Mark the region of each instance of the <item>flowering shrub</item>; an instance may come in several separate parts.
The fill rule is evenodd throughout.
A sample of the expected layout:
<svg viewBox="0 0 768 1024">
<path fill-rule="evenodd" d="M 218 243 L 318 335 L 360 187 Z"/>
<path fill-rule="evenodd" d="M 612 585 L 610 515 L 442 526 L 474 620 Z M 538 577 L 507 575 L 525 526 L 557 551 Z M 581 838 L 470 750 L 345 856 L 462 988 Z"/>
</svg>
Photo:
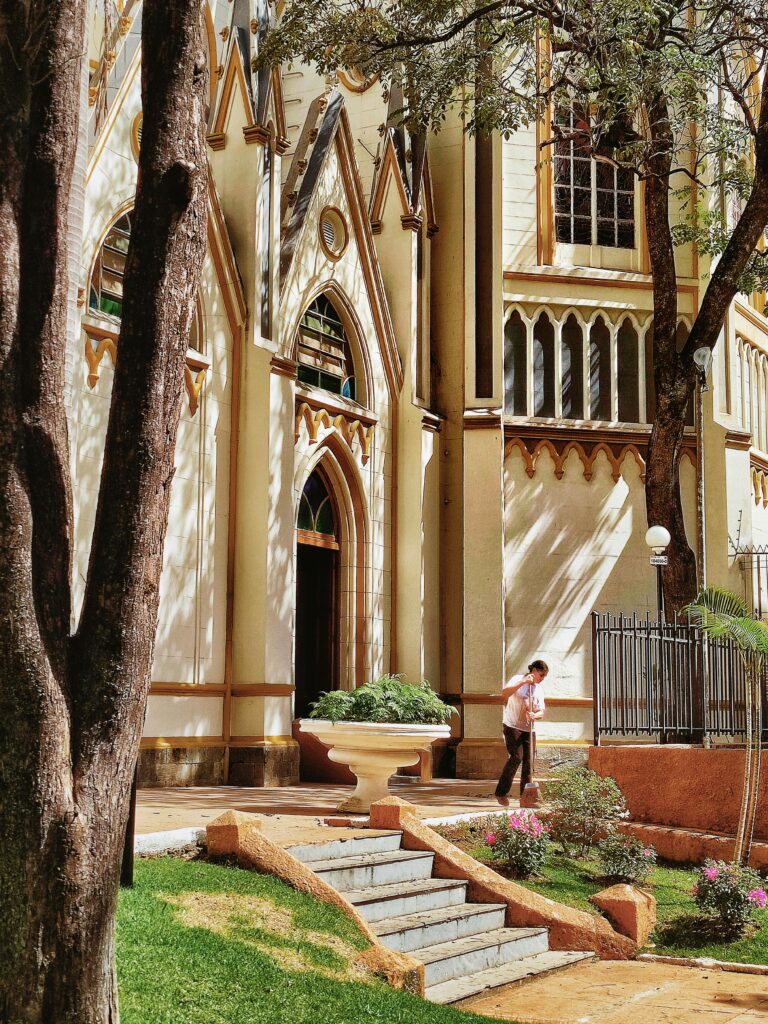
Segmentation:
<svg viewBox="0 0 768 1024">
<path fill-rule="evenodd" d="M 602 840 L 597 848 L 603 875 L 607 879 L 638 884 L 645 882 L 656 864 L 656 851 L 651 847 L 645 846 L 636 838 L 615 833 Z"/>
<path fill-rule="evenodd" d="M 763 881 L 756 871 L 734 863 L 707 860 L 699 872 L 692 891 L 697 906 L 705 913 L 713 917 L 719 917 L 723 924 L 734 930 L 741 929 L 750 919 L 756 910 L 765 908 L 767 897 Z"/>
<path fill-rule="evenodd" d="M 619 821 L 629 816 L 624 798 L 614 778 L 600 776 L 589 768 L 569 768 L 558 776 L 547 782 L 546 799 L 552 810 L 548 820 L 552 831 L 552 837 L 561 844 L 566 855 L 587 856 L 597 843 L 613 833 Z"/>
<path fill-rule="evenodd" d="M 538 872 L 546 859 L 551 843 L 548 828 L 541 823 L 534 813 L 527 813 L 523 811 L 515 811 L 508 814 L 501 814 L 492 819 L 485 835 L 485 844 L 490 850 L 494 859 L 507 864 L 518 877 L 527 877 Z"/>
</svg>

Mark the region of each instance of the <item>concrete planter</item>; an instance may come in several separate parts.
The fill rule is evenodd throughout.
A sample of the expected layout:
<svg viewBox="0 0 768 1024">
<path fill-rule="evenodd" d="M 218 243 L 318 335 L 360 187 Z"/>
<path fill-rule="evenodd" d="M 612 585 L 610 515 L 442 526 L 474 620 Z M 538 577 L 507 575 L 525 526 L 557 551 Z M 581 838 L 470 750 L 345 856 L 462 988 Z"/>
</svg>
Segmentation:
<svg viewBox="0 0 768 1024">
<path fill-rule="evenodd" d="M 428 748 L 436 740 L 450 736 L 450 725 L 409 725 L 378 723 L 334 722 L 323 720 L 301 719 L 300 731 L 313 735 L 329 748 L 329 759 L 349 767 L 357 778 L 357 786 L 353 794 L 339 805 L 339 811 L 368 811 L 371 804 L 390 795 L 388 789 L 388 778 L 399 768 L 416 764 L 421 750 Z"/>
</svg>

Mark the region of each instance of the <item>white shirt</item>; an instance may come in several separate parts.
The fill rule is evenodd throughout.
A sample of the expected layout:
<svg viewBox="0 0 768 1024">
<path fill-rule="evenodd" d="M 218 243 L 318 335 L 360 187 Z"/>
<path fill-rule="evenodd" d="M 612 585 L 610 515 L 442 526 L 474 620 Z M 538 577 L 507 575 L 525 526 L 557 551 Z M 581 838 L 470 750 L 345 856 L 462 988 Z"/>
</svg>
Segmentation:
<svg viewBox="0 0 768 1024">
<path fill-rule="evenodd" d="M 545 704 L 542 687 L 538 684 L 527 683 L 521 687 L 507 699 L 503 716 L 503 725 L 527 732 L 531 732 L 535 724 L 528 721 L 526 714 L 529 708 L 535 712 L 545 712 Z M 519 683 L 527 673 L 513 676 L 507 685 Z"/>
</svg>

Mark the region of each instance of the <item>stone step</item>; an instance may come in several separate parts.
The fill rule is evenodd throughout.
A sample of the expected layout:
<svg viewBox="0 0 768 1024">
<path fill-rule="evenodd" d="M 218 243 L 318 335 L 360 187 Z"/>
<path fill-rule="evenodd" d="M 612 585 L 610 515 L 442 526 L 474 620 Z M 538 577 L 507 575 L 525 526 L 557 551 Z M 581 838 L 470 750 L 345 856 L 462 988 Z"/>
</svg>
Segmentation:
<svg viewBox="0 0 768 1024">
<path fill-rule="evenodd" d="M 429 987 L 443 982 L 477 973 L 548 950 L 548 933 L 546 928 L 499 928 L 480 935 L 473 935 L 411 950 L 409 954 L 425 965 L 425 986 Z"/>
<path fill-rule="evenodd" d="M 392 852 L 400 849 L 402 832 L 393 832 L 384 835 L 351 837 L 324 842 L 287 847 L 287 851 L 302 862 L 313 866 L 315 862 L 379 853 Z"/>
<path fill-rule="evenodd" d="M 546 951 L 504 964 L 463 977 L 457 978 L 428 986 L 425 991 L 425 998 L 430 1001 L 443 1004 L 455 1003 L 469 998 L 491 989 L 522 982 L 552 972 L 564 969 L 594 958 L 594 953 L 577 951 Z"/>
<path fill-rule="evenodd" d="M 430 878 L 432 871 L 434 856 L 431 852 L 398 850 L 390 852 L 359 855 L 312 862 L 312 870 L 338 891 L 344 893 L 370 886 L 392 884 Z"/>
<path fill-rule="evenodd" d="M 372 923 L 379 922 L 385 919 L 459 905 L 465 903 L 467 882 L 459 880 L 434 878 L 424 878 L 409 882 L 372 886 L 344 892 L 345 899 L 356 907 L 364 918 Z"/>
<path fill-rule="evenodd" d="M 405 952 L 437 943 L 445 943 L 456 939 L 504 928 L 506 904 L 464 904 L 391 917 L 376 923 L 374 929 L 384 945 L 394 950 Z"/>
</svg>

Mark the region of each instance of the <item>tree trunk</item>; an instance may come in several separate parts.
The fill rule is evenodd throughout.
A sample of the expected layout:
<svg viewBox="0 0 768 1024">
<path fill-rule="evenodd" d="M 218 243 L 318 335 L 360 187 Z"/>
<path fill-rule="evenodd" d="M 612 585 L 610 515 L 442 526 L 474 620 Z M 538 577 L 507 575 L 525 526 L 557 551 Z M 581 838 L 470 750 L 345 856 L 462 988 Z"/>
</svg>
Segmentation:
<svg viewBox="0 0 768 1024">
<path fill-rule="evenodd" d="M 0 0 L 0 533 L 0 832 L 5 840 L 0 871 L 0 1020 L 63 1024 L 105 1024 L 118 1021 L 114 957 L 114 920 L 122 844 L 150 677 L 185 354 L 206 238 L 207 170 L 205 149 L 206 79 L 201 0 L 147 0 L 142 14 L 142 93 L 144 116 L 134 227 L 124 281 L 124 310 L 89 575 L 79 629 L 70 637 L 70 573 L 73 530 L 64 386 L 67 310 L 67 209 L 77 135 L 80 64 L 84 53 L 86 0 L 33 0 L 21 12 L 15 0 Z"/>
<path fill-rule="evenodd" d="M 654 290 L 653 351 L 656 413 L 649 443 L 646 471 L 646 502 L 648 526 L 662 525 L 670 532 L 671 540 L 667 553 L 669 561 L 662 573 L 666 611 L 676 610 L 696 595 L 696 571 L 695 558 L 686 538 L 678 471 L 686 408 L 692 394 L 694 380 L 692 360 L 687 368 L 678 354 L 676 337 L 678 312 L 675 256 L 669 220 L 669 178 L 673 145 L 664 97 L 659 97 L 649 111 L 649 125 L 655 154 L 649 161 L 645 187 L 645 220 Z"/>
</svg>

